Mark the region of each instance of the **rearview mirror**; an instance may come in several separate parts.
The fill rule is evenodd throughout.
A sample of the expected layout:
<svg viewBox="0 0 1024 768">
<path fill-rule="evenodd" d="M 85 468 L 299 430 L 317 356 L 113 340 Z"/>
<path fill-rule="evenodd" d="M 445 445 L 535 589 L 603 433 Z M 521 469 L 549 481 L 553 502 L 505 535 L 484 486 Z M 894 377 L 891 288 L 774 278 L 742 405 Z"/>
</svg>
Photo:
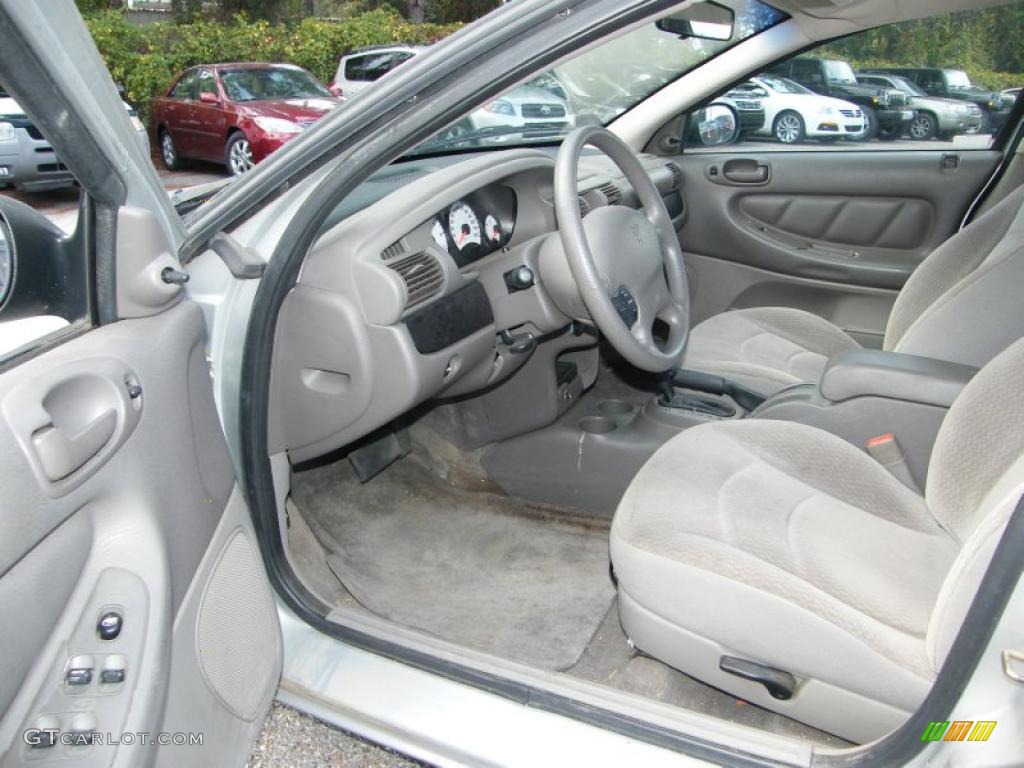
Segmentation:
<svg viewBox="0 0 1024 768">
<path fill-rule="evenodd" d="M 692 118 L 696 126 L 697 137 L 703 146 L 718 146 L 733 143 L 738 135 L 738 122 L 735 114 L 731 108 L 722 104 L 713 104 L 698 111 Z"/>
<path fill-rule="evenodd" d="M 683 39 L 690 38 L 724 41 L 730 40 L 733 36 L 735 15 L 732 9 L 710 1 L 697 3 L 680 12 L 669 15 L 657 21 L 656 26 L 659 30 L 673 34 Z"/>
</svg>

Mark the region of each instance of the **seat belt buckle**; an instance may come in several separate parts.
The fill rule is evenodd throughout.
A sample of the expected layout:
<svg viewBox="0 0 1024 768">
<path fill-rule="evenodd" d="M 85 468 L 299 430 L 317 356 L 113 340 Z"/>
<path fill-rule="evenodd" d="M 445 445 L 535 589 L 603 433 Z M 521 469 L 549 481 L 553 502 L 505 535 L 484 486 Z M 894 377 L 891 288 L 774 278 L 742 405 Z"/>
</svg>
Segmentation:
<svg viewBox="0 0 1024 768">
<path fill-rule="evenodd" d="M 903 484 L 921 496 L 921 491 L 914 480 L 906 460 L 905 455 L 894 433 L 886 433 L 866 440 L 865 451 Z"/>
</svg>

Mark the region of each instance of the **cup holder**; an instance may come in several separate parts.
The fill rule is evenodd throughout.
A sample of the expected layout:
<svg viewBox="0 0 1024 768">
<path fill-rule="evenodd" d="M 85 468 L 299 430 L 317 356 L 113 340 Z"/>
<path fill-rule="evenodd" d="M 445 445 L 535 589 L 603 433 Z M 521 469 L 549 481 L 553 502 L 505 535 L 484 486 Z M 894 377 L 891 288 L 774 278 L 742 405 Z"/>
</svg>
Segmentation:
<svg viewBox="0 0 1024 768">
<path fill-rule="evenodd" d="M 629 416 L 633 413 L 634 407 L 631 403 L 623 400 L 614 399 L 602 400 L 598 405 L 598 410 L 602 415 L 613 418 Z"/>
<path fill-rule="evenodd" d="M 597 435 L 610 433 L 615 430 L 618 426 L 617 422 L 613 419 L 606 416 L 589 416 L 582 419 L 578 422 L 579 429 L 584 433 Z"/>
</svg>

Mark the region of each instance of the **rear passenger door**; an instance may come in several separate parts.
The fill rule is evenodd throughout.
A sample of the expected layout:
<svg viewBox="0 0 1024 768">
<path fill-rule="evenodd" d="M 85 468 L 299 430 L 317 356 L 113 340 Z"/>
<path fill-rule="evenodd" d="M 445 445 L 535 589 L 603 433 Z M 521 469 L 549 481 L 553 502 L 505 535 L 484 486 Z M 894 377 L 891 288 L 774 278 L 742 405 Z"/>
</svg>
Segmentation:
<svg viewBox="0 0 1024 768">
<path fill-rule="evenodd" d="M 807 310 L 833 321 L 866 346 L 880 347 L 892 303 L 911 272 L 930 252 L 958 230 L 967 209 L 1000 163 L 999 136 L 959 136 L 949 141 L 914 141 L 906 137 L 893 141 L 840 139 L 829 143 L 808 139 L 797 145 L 782 145 L 770 138 L 748 137 L 722 147 L 686 147 L 674 160 L 684 172 L 686 215 L 678 237 L 688 257 L 695 292 L 694 323 L 728 309 L 762 306 L 787 306 Z M 888 39 L 884 34 L 866 39 L 848 38 L 803 55 L 836 59 L 871 56 L 871 40 Z M 795 61 L 789 68 L 794 79 L 808 83 L 808 73 Z M 787 70 L 786 63 L 772 69 Z"/>
</svg>

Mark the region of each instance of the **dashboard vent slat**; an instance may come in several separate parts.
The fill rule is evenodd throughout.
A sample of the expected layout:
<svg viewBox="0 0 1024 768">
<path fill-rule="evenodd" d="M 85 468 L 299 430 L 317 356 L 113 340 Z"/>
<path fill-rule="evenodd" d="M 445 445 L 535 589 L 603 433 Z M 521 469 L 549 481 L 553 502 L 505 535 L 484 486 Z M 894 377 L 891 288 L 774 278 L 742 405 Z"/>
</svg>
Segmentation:
<svg viewBox="0 0 1024 768">
<path fill-rule="evenodd" d="M 671 162 L 666 164 L 666 166 L 672 175 L 673 181 L 672 190 L 674 191 L 680 189 L 682 185 L 683 177 L 682 171 L 677 164 Z"/>
<path fill-rule="evenodd" d="M 388 261 L 403 255 L 408 251 L 408 244 L 404 237 L 398 241 L 390 245 L 383 250 L 381 254 L 382 261 Z"/>
<path fill-rule="evenodd" d="M 586 216 L 590 212 L 591 208 L 589 203 L 584 197 L 580 196 L 578 198 L 578 203 L 579 211 L 581 218 Z"/>
<path fill-rule="evenodd" d="M 621 189 L 614 184 L 609 182 L 600 186 L 599 189 L 606 198 L 608 205 L 617 205 L 621 203 L 623 195 Z"/>
<path fill-rule="evenodd" d="M 407 307 L 411 308 L 424 302 L 437 295 L 443 290 L 444 282 L 444 273 L 442 265 L 434 258 L 423 251 L 390 264 L 390 268 L 397 272 L 406 284 L 408 298 Z"/>
</svg>

